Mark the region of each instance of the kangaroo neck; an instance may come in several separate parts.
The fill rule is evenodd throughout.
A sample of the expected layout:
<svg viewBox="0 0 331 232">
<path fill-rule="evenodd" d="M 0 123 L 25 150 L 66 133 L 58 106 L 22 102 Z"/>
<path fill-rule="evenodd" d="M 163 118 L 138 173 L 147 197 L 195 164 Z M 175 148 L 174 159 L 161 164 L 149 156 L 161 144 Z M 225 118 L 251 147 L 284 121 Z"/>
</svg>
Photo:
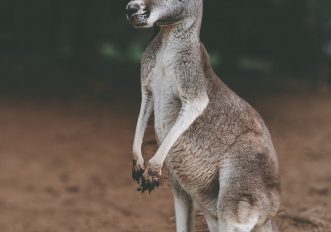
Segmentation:
<svg viewBox="0 0 331 232">
<path fill-rule="evenodd" d="M 179 45 L 182 46 L 186 44 L 191 44 L 200 43 L 200 36 L 201 20 L 191 19 L 187 19 L 182 21 L 175 24 L 170 25 L 160 26 L 160 30 L 159 35 L 162 41 L 162 43 L 169 44 Z"/>
</svg>

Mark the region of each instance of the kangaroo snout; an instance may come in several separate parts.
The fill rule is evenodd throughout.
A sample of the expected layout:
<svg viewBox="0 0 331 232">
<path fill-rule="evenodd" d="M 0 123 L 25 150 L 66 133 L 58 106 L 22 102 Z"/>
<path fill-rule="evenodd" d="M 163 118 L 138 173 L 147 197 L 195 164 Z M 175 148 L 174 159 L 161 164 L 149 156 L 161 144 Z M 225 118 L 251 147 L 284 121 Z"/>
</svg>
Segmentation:
<svg viewBox="0 0 331 232">
<path fill-rule="evenodd" d="M 143 7 L 142 4 L 136 1 L 132 1 L 128 3 L 126 7 L 126 14 L 128 18 L 129 18 L 140 11 Z"/>
<path fill-rule="evenodd" d="M 147 8 L 143 0 L 133 0 L 129 2 L 126 7 L 126 16 L 129 23 L 135 27 L 145 27 L 147 23 L 150 13 L 146 8 Z"/>
</svg>

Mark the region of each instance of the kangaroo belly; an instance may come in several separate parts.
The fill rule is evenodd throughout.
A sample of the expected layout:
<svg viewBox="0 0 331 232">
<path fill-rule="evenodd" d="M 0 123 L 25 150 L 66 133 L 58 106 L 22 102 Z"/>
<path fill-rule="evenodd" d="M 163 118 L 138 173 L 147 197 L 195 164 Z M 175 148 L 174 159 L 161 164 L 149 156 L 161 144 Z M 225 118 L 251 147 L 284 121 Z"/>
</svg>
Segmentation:
<svg viewBox="0 0 331 232">
<path fill-rule="evenodd" d="M 180 102 L 177 100 L 170 97 L 169 98 L 157 99 L 156 100 L 154 108 L 155 109 L 154 114 L 155 118 L 154 120 L 155 132 L 159 142 L 162 142 L 172 127 L 175 122 L 179 112 L 180 108 Z"/>
<path fill-rule="evenodd" d="M 187 138 L 184 134 L 174 146 L 168 155 L 166 160 L 168 168 L 171 170 L 172 175 L 176 178 L 178 182 L 183 188 L 189 192 L 191 188 L 198 191 L 204 191 L 211 192 L 217 189 L 218 178 L 218 173 L 217 164 L 219 159 L 218 155 L 213 155 L 207 152 L 209 150 L 203 147 L 199 147 L 192 138 Z"/>
<path fill-rule="evenodd" d="M 176 86 L 175 74 L 171 70 L 171 68 L 169 68 L 166 73 L 161 63 L 155 67 L 153 74 L 152 88 L 154 103 L 154 123 L 156 135 L 159 142 L 162 142 L 165 137 L 169 131 L 172 127 L 176 120 L 181 107 L 181 104 Z"/>
</svg>

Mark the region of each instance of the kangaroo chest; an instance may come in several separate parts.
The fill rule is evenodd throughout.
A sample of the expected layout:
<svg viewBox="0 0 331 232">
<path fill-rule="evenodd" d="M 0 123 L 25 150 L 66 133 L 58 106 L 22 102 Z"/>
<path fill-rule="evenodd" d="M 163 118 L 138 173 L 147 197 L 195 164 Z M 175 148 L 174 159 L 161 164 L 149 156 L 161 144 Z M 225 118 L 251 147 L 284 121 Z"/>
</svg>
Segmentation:
<svg viewBox="0 0 331 232">
<path fill-rule="evenodd" d="M 151 82 L 151 87 L 154 101 L 155 131 L 159 141 L 161 143 L 175 122 L 179 112 L 181 105 L 179 98 L 177 81 L 174 64 L 174 52 L 170 50 L 164 49 L 159 52 L 157 56 L 155 65 L 152 71 Z"/>
</svg>

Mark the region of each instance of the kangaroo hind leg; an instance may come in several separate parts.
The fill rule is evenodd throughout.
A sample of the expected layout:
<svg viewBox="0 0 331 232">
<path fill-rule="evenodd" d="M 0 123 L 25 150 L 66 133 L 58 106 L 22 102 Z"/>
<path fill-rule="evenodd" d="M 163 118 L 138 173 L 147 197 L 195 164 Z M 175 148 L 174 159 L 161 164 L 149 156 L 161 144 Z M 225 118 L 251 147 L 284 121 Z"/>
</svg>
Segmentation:
<svg viewBox="0 0 331 232">
<path fill-rule="evenodd" d="M 268 219 L 265 223 L 260 226 L 255 228 L 253 231 L 254 232 L 278 232 L 277 226 L 276 225 L 272 219 Z"/>
<path fill-rule="evenodd" d="M 260 218 L 261 218 L 261 214 L 258 209 L 252 206 L 247 200 L 242 200 L 238 202 L 234 201 L 235 202 L 229 202 L 223 206 L 218 209 L 218 213 L 219 231 L 222 232 L 252 232 L 253 230 L 259 222 Z"/>
<path fill-rule="evenodd" d="M 176 231 L 179 232 L 193 232 L 195 227 L 195 216 L 192 199 L 191 198 L 179 185 L 175 179 L 170 175 L 170 181 L 174 198 L 175 207 L 176 221 Z"/>
<path fill-rule="evenodd" d="M 208 214 L 204 214 L 205 219 L 207 223 L 209 231 L 212 232 L 219 232 L 218 219 L 213 216 Z"/>
</svg>

